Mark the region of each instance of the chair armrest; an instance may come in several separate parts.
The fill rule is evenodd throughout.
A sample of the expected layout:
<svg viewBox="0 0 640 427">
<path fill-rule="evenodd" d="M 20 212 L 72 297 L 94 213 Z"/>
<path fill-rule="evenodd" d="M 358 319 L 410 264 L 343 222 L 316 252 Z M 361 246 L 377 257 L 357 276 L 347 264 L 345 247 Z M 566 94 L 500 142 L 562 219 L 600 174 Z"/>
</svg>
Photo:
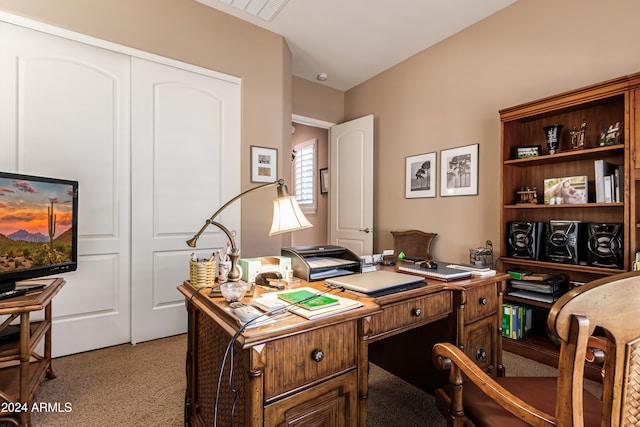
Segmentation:
<svg viewBox="0 0 640 427">
<path fill-rule="evenodd" d="M 432 352 L 434 365 L 441 370 L 449 370 L 449 380 L 452 388 L 451 405 L 450 411 L 457 414 L 463 413 L 462 394 L 464 377 L 473 383 L 492 400 L 515 416 L 531 425 L 539 425 L 544 424 L 555 425 L 554 417 L 535 408 L 499 385 L 496 381 L 471 360 L 457 347 L 450 343 L 438 343 L 433 348 Z"/>
</svg>

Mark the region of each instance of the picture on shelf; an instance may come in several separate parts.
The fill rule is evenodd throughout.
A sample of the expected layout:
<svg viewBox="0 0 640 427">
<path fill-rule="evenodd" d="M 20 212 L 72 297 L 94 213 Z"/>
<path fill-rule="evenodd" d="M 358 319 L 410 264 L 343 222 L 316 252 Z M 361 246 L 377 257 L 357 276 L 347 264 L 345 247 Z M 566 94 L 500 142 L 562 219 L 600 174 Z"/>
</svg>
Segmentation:
<svg viewBox="0 0 640 427">
<path fill-rule="evenodd" d="M 588 199 L 588 176 L 573 176 L 571 177 L 552 178 L 544 180 L 544 204 L 580 204 L 587 203 Z"/>
<path fill-rule="evenodd" d="M 537 157 L 541 155 L 541 145 L 536 145 L 534 146 L 521 146 L 515 147 L 515 158 L 518 159 L 534 157 Z"/>
</svg>

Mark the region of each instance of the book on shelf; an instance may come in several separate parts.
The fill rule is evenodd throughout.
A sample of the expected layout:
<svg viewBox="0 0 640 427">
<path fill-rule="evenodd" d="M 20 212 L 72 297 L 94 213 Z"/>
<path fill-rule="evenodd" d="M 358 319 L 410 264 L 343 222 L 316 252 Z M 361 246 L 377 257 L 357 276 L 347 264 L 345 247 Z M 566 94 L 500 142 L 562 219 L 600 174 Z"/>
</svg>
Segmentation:
<svg viewBox="0 0 640 427">
<path fill-rule="evenodd" d="M 510 269 L 506 272 L 513 278 L 522 280 L 526 276 L 532 275 L 533 273 L 529 271 L 518 269 Z"/>
<path fill-rule="evenodd" d="M 624 167 L 610 163 L 603 159 L 594 160 L 594 177 L 596 193 L 596 203 L 605 203 L 622 202 L 622 197 L 621 185 L 624 181 L 623 168 Z"/>
<path fill-rule="evenodd" d="M 510 339 L 518 340 L 525 337 L 530 334 L 533 328 L 533 312 L 532 308 L 526 305 L 510 304 L 503 304 L 502 323 L 502 335 Z"/>
</svg>

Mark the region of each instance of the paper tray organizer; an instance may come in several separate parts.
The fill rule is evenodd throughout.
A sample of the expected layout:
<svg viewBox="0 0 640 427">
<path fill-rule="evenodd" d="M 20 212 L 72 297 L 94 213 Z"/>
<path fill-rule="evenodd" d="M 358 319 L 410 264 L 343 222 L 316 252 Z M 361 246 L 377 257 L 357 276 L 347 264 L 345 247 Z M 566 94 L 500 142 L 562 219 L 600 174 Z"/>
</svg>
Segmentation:
<svg viewBox="0 0 640 427">
<path fill-rule="evenodd" d="M 318 246 L 311 246 L 289 247 L 281 249 L 281 256 L 291 257 L 291 264 L 295 276 L 309 282 L 323 280 L 327 278 L 362 272 L 361 271 L 361 261 L 360 257 L 350 250 L 344 247 L 333 245 L 322 245 Z"/>
</svg>

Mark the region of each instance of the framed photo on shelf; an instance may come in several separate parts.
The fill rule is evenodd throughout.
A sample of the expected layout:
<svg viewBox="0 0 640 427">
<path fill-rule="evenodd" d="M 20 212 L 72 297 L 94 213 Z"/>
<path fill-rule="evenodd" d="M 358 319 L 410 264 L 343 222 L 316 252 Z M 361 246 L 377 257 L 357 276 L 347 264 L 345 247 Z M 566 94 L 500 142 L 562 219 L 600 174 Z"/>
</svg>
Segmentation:
<svg viewBox="0 0 640 427">
<path fill-rule="evenodd" d="M 436 197 L 436 152 L 406 157 L 405 176 L 405 198 L 421 198 Z"/>
<path fill-rule="evenodd" d="M 544 180 L 544 204 L 582 204 L 587 203 L 588 191 L 588 176 L 570 176 L 572 177 L 549 178 Z M 608 194 L 611 195 L 611 190 Z"/>
<path fill-rule="evenodd" d="M 440 196 L 478 195 L 478 144 L 473 144 L 465 146 L 446 150 L 441 150 L 441 185 Z"/>
<path fill-rule="evenodd" d="M 277 149 L 257 146 L 250 146 L 251 158 L 251 182 L 255 182 L 266 183 L 275 181 L 277 178 Z"/>
<path fill-rule="evenodd" d="M 515 147 L 515 158 L 520 159 L 541 156 L 541 145 L 536 145 L 534 146 L 521 146 Z"/>
<path fill-rule="evenodd" d="M 329 190 L 329 177 L 328 168 L 324 168 L 320 169 L 320 190 L 321 194 L 327 194 Z"/>
</svg>

